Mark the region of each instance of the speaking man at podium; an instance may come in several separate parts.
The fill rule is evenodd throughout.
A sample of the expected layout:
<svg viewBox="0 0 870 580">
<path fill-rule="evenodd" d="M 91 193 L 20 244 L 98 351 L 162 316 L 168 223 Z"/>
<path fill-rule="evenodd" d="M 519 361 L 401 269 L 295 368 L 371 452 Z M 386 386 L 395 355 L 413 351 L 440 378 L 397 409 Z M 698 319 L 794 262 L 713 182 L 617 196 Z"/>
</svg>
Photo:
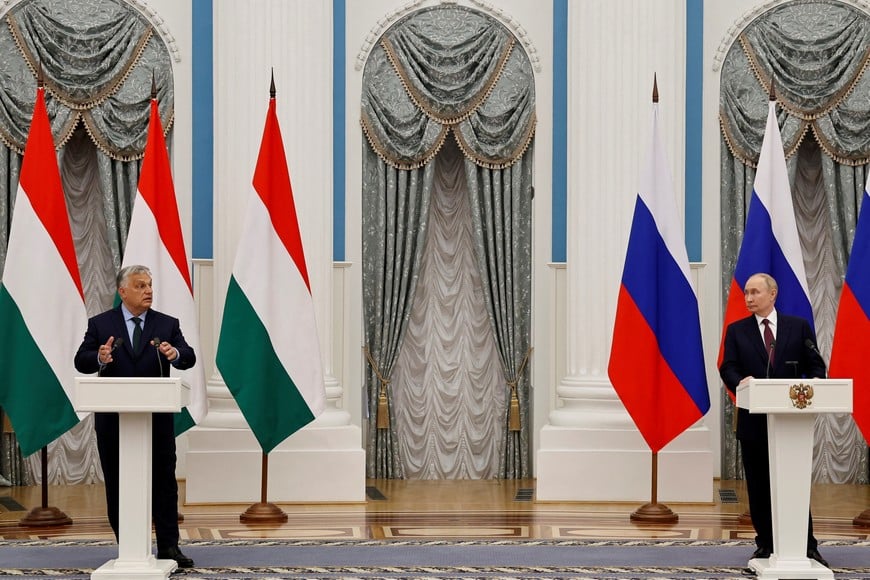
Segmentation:
<svg viewBox="0 0 870 580">
<path fill-rule="evenodd" d="M 116 282 L 121 304 L 90 319 L 82 342 L 75 357 L 75 368 L 85 374 L 96 373 L 108 377 L 168 377 L 170 365 L 182 370 L 192 367 L 196 361 L 194 350 L 185 341 L 178 319 L 152 309 L 153 293 L 151 272 L 146 266 L 136 265 L 123 268 L 117 275 Z M 156 534 L 158 558 L 175 560 L 180 568 L 193 568 L 194 562 L 179 550 L 178 505 L 178 488 L 175 474 L 176 450 L 173 415 L 169 413 L 154 413 L 152 419 L 152 515 Z M 117 539 L 119 510 L 119 418 L 117 413 L 95 413 L 95 431 L 105 483 L 108 519 Z"/>
<path fill-rule="evenodd" d="M 723 358 L 719 370 L 725 386 L 735 395 L 738 385 L 748 382 L 750 378 L 825 378 L 826 366 L 817 348 L 815 335 L 807 320 L 777 312 L 774 306 L 779 287 L 773 277 L 765 273 L 756 273 L 748 279 L 744 288 L 745 303 L 751 315 L 731 323 L 726 329 Z M 737 438 L 740 443 L 751 515 L 756 534 L 756 549 L 752 558 L 768 558 L 774 553 L 767 429 L 767 415 L 758 413 L 752 415 L 747 409 L 737 408 Z M 819 552 L 810 514 L 807 541 L 807 556 L 825 566 L 830 567 Z"/>
</svg>

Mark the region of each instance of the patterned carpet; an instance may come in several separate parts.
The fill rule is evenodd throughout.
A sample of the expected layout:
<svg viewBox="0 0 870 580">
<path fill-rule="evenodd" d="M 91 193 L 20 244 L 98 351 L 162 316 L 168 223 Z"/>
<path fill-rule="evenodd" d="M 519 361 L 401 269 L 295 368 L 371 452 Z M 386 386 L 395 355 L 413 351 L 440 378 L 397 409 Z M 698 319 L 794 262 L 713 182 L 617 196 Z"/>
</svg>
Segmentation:
<svg viewBox="0 0 870 580">
<path fill-rule="evenodd" d="M 197 568 L 177 572 L 173 577 L 181 579 L 298 578 L 316 579 L 359 578 L 494 578 L 685 579 L 689 578 L 728 579 L 753 577 L 744 568 L 754 546 L 744 541 L 654 541 L 534 540 L 522 541 L 464 540 L 460 541 L 430 540 L 309 540 L 295 541 L 258 539 L 193 541 L 184 543 L 183 550 L 196 561 Z M 0 544 L 0 576 L 23 578 L 86 579 L 95 568 L 118 554 L 114 542 L 98 540 L 2 540 Z M 870 579 L 870 542 L 825 541 L 820 550 L 832 564 L 838 580 Z"/>
</svg>

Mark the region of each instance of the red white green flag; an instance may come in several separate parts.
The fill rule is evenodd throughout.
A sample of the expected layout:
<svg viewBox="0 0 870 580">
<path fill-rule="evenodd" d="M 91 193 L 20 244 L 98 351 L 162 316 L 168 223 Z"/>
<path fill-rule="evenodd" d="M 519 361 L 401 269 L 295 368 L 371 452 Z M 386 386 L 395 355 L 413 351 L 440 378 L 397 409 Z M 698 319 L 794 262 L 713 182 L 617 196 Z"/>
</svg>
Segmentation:
<svg viewBox="0 0 870 580">
<path fill-rule="evenodd" d="M 151 269 L 154 293 L 153 309 L 178 318 L 186 340 L 196 352 L 201 354 L 198 321 L 192 289 L 191 279 L 169 160 L 156 98 L 152 97 L 147 141 L 122 262 L 122 266 L 141 264 Z M 204 365 L 200 364 L 183 371 L 171 368 L 172 375 L 181 377 L 190 387 L 190 402 L 181 412 L 175 415 L 175 430 L 177 435 L 203 420 L 208 410 Z"/>
<path fill-rule="evenodd" d="M 253 183 L 256 194 L 251 197 L 226 297 L 216 359 L 218 368 L 264 452 L 268 453 L 290 435 L 316 418 L 325 409 L 325 394 L 314 308 L 286 159 L 273 95 L 270 102 Z"/>
<path fill-rule="evenodd" d="M 0 371 L 0 404 L 8 415 L 16 433 L 22 455 L 30 455 L 47 445 L 75 425 L 79 420 L 72 403 L 75 373 L 73 359 L 87 324 L 87 318 L 82 285 L 44 97 L 44 88 L 38 87 L 32 121 L 22 163 L 10 230 L 6 261 L 0 288 L 0 352 L 4 353 Z"/>
</svg>

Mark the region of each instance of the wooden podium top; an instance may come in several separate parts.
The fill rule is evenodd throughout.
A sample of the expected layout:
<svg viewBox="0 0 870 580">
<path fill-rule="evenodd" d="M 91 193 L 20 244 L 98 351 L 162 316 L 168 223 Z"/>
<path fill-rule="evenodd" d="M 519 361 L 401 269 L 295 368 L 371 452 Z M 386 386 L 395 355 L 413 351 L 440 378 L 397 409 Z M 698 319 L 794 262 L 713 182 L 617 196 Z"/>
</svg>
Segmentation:
<svg viewBox="0 0 870 580">
<path fill-rule="evenodd" d="M 852 379 L 757 379 L 753 378 L 747 383 L 737 387 L 737 406 L 748 410 L 752 413 L 782 414 L 803 413 L 811 414 L 826 413 L 852 413 Z"/>
</svg>

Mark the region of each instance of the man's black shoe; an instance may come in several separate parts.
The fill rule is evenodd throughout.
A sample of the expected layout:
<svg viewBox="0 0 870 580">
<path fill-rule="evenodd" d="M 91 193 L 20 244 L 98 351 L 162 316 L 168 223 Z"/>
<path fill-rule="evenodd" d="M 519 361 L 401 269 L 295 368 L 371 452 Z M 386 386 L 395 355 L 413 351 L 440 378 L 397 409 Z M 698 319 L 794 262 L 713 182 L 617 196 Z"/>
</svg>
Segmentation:
<svg viewBox="0 0 870 580">
<path fill-rule="evenodd" d="M 158 550 L 157 557 L 159 559 L 170 559 L 176 561 L 179 568 L 192 568 L 194 565 L 194 561 L 190 558 L 184 555 L 178 547 L 179 546 L 174 546 L 162 551 Z"/>
<path fill-rule="evenodd" d="M 769 559 L 772 553 L 771 549 L 764 547 L 758 547 L 754 552 L 752 558 L 755 559 Z"/>
<path fill-rule="evenodd" d="M 828 562 L 822 557 L 817 548 L 812 548 L 807 550 L 807 557 L 817 562 L 826 568 L 830 568 Z"/>
</svg>

